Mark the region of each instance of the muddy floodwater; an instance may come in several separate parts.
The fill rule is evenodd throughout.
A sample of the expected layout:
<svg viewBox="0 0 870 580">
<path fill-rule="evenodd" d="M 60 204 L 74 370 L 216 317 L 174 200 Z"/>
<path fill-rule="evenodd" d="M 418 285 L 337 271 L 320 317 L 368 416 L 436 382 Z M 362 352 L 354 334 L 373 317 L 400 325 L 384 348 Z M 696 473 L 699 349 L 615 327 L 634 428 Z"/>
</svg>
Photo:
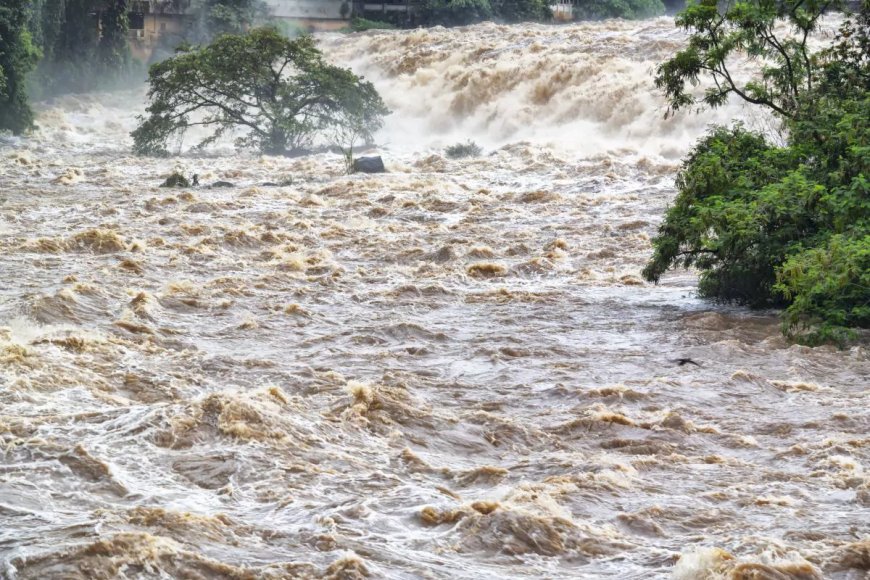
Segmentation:
<svg viewBox="0 0 870 580">
<path fill-rule="evenodd" d="M 38 105 L 39 132 L 0 144 L 0 577 L 7 579 L 539 578 L 864 579 L 870 566 L 870 357 L 865 343 L 843 350 L 788 345 L 773 313 L 715 306 L 695 298 L 695 274 L 677 272 L 655 287 L 639 275 L 669 200 L 680 159 L 710 123 L 739 118 L 763 124 L 740 106 L 664 121 L 664 104 L 651 85 L 655 65 L 685 42 L 670 20 L 555 26 L 494 26 L 321 36 L 328 58 L 368 76 L 394 111 L 378 141 L 389 173 L 346 176 L 335 153 L 290 159 L 234 153 L 229 146 L 168 159 L 133 158 L 128 134 L 143 109 L 143 91 L 67 97 Z M 478 158 L 447 160 L 442 147 L 472 137 L 485 150 Z M 175 169 L 199 175 L 200 187 L 168 189 L 157 187 Z"/>
</svg>

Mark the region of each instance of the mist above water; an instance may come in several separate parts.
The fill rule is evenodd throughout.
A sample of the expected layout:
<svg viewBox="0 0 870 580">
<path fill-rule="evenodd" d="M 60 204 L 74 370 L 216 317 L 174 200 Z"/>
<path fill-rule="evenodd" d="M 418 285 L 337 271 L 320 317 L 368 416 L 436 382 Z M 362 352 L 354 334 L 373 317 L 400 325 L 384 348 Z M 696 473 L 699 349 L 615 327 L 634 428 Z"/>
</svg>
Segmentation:
<svg viewBox="0 0 870 580">
<path fill-rule="evenodd" d="M 747 117 L 745 108 L 737 103 L 701 115 L 681 114 L 675 119 L 665 119 L 666 103 L 651 81 L 657 65 L 681 47 L 686 34 L 674 28 L 672 19 L 664 18 L 641 22 L 611 21 L 560 26 L 535 25 L 507 26 L 489 23 L 470 27 L 446 29 L 440 27 L 410 31 L 382 31 L 350 36 L 326 35 L 321 42 L 333 61 L 368 76 L 378 87 L 390 107 L 395 111 L 383 136 L 387 142 L 407 149 L 471 138 L 491 146 L 524 140 L 565 147 L 574 154 L 587 155 L 615 151 L 679 159 L 710 123 L 726 124 L 735 117 Z"/>
</svg>

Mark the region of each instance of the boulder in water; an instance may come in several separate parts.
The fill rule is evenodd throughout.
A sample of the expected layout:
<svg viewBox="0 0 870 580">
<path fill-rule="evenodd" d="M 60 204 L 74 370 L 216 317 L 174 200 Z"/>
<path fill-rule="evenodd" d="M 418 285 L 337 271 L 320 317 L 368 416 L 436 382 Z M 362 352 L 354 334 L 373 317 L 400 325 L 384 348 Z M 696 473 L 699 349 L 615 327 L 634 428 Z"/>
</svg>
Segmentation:
<svg viewBox="0 0 870 580">
<path fill-rule="evenodd" d="M 211 188 L 225 188 L 236 187 L 234 186 L 236 185 L 231 182 L 225 181 L 217 181 L 217 182 L 212 183 Z"/>
<path fill-rule="evenodd" d="M 378 155 L 373 157 L 361 157 L 354 160 L 353 165 L 353 172 L 370 173 L 384 173 L 386 170 L 382 158 Z"/>
</svg>

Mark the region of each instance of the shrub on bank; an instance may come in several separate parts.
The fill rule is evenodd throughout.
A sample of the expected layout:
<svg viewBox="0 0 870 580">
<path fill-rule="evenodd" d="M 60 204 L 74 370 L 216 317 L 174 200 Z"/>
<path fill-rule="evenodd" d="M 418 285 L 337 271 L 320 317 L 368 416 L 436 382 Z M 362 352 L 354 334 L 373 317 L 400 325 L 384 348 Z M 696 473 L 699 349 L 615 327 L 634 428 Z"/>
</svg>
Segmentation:
<svg viewBox="0 0 870 580">
<path fill-rule="evenodd" d="M 445 155 L 451 159 L 458 159 L 479 156 L 482 152 L 482 148 L 472 141 L 469 141 L 465 143 L 459 143 L 449 146 L 445 149 Z"/>
<path fill-rule="evenodd" d="M 370 30 L 391 30 L 397 27 L 391 23 L 363 18 L 353 18 L 350 23 L 350 30 L 354 32 L 362 32 Z"/>
</svg>

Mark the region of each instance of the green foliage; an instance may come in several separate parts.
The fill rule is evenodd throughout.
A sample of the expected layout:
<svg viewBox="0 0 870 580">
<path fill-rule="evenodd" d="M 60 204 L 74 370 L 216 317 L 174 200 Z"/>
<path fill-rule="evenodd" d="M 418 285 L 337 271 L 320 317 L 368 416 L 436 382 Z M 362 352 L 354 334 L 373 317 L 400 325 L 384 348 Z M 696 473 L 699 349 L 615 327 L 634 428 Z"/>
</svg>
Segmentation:
<svg viewBox="0 0 870 580">
<path fill-rule="evenodd" d="M 54 57 L 54 51 L 65 16 L 65 0 L 32 0 L 30 4 L 31 14 L 28 25 L 35 45 L 41 47 L 43 61 L 52 61 Z"/>
<path fill-rule="evenodd" d="M 278 30 L 281 35 L 289 38 L 293 38 L 309 34 L 308 28 L 299 22 L 285 19 L 276 18 L 274 19 L 269 19 L 267 24 L 263 26 L 269 26 Z"/>
<path fill-rule="evenodd" d="M 106 79 L 125 75 L 129 71 L 131 64 L 131 56 L 127 37 L 129 29 L 127 0 L 111 0 L 100 15 L 102 34 L 97 49 L 97 56 L 101 75 Z"/>
<path fill-rule="evenodd" d="M 95 84 L 96 71 L 94 66 L 99 38 L 97 32 L 97 21 L 91 14 L 91 2 L 87 0 L 66 0 L 58 5 L 63 14 L 55 44 L 51 49 L 52 59 L 41 62 L 38 78 L 45 94 L 51 95 L 92 90 Z"/>
<path fill-rule="evenodd" d="M 350 23 L 350 30 L 354 32 L 361 32 L 369 30 L 389 30 L 397 28 L 393 24 L 386 22 L 379 21 L 362 18 L 353 18 Z"/>
<path fill-rule="evenodd" d="M 828 341 L 841 343 L 855 334 L 849 327 L 870 327 L 870 233 L 861 237 L 837 234 L 830 237 L 825 244 L 795 253 L 778 269 L 776 290 L 791 302 L 784 315 L 783 327 L 786 333 L 809 344 L 817 344 Z"/>
<path fill-rule="evenodd" d="M 477 157 L 482 153 L 482 149 L 474 142 L 469 140 L 465 143 L 459 143 L 446 147 L 445 152 L 446 156 L 451 159 L 456 159 L 472 157 Z"/>
<path fill-rule="evenodd" d="M 28 25 L 36 42 L 41 48 L 43 57 L 31 78 L 31 94 L 40 97 L 52 96 L 72 92 L 83 92 L 106 88 L 125 82 L 134 74 L 140 72 L 132 60 L 127 41 L 129 0 L 107 0 L 97 3 L 92 0 L 32 0 L 31 5 L 31 17 Z"/>
<path fill-rule="evenodd" d="M 530 21 L 544 21 L 553 17 L 552 11 L 547 0 L 491 0 L 492 9 L 497 17 L 501 20 L 511 23 Z"/>
<path fill-rule="evenodd" d="M 684 50 L 659 68 L 659 77 L 673 111 L 694 102 L 682 83 L 710 79 L 714 85 L 702 102 L 716 107 L 732 94 L 769 109 L 782 120 L 789 142 L 779 148 L 741 127 L 717 128 L 697 144 L 684 163 L 676 182 L 678 194 L 653 241 L 654 253 L 643 275 L 656 282 L 668 268 L 693 266 L 700 270 L 699 293 L 705 297 L 757 306 L 786 306 L 782 327 L 790 337 L 812 343 L 827 341 L 842 342 L 851 335 L 849 327 L 870 327 L 870 50 L 870 2 L 865 2 L 856 18 L 845 23 L 833 46 L 816 54 L 807 52 L 807 41 L 824 6 L 805 4 L 782 17 L 802 32 L 796 37 L 778 38 L 768 8 L 738 2 L 725 12 L 744 15 L 740 23 L 724 21 L 708 10 L 704 22 L 719 22 L 713 31 L 706 23 L 691 36 L 689 54 Z M 766 60 L 759 77 L 740 87 L 731 81 L 724 56 L 739 49 L 752 50 Z M 734 33 L 725 52 L 716 52 L 715 44 Z M 754 43 L 746 36 L 751 29 L 764 38 Z M 693 13 L 699 4 L 683 13 Z"/>
<path fill-rule="evenodd" d="M 494 14 L 490 0 L 425 0 L 420 12 L 421 22 L 426 25 L 460 26 L 480 22 L 492 18 Z"/>
<path fill-rule="evenodd" d="M 718 0 L 701 0 L 690 5 L 676 16 L 676 24 L 690 32 L 689 46 L 658 67 L 655 83 L 666 94 L 671 112 L 694 105 L 698 100 L 690 88 L 698 85 L 701 78 L 711 82 L 701 101 L 711 107 L 721 106 L 732 93 L 750 103 L 762 105 L 786 118 L 795 118 L 800 103 L 812 89 L 813 65 L 807 42 L 832 0 L 753 0 L 730 3 L 724 11 L 719 10 Z M 760 74 L 745 84 L 735 79 L 729 66 L 732 59 L 741 53 L 763 64 Z M 787 25 L 788 33 L 775 29 L 779 22 Z"/>
<path fill-rule="evenodd" d="M 547 0 L 425 0 L 420 15 L 421 22 L 426 25 L 458 26 L 471 24 L 491 19 L 512 23 L 528 21 L 544 21 L 552 18 L 552 11 Z M 658 0 L 629 0 L 633 1 L 660 1 Z"/>
<path fill-rule="evenodd" d="M 587 0 L 574 6 L 574 15 L 577 20 L 598 20 L 610 18 L 639 19 L 649 18 L 665 14 L 665 7 L 661 0 Z"/>
<path fill-rule="evenodd" d="M 175 170 L 160 186 L 166 188 L 173 188 L 177 187 L 182 188 L 190 187 L 191 185 L 190 181 L 182 174 Z"/>
<path fill-rule="evenodd" d="M 186 33 L 184 40 L 195 44 L 206 43 L 223 34 L 241 34 L 254 25 L 265 21 L 268 15 L 268 8 L 262 0 L 194 0 L 190 12 L 191 16 L 190 25 Z"/>
<path fill-rule="evenodd" d="M 229 131 L 243 133 L 235 140 L 238 146 L 256 148 L 267 154 L 286 154 L 309 147 L 317 136 L 340 132 L 342 138 L 370 140 L 388 111 L 372 85 L 347 70 L 327 64 L 309 36 L 288 40 L 272 28 L 258 28 L 244 35 L 224 35 L 206 47 L 183 47 L 177 55 L 151 67 L 148 114 L 133 133 L 135 153 L 151 155 L 165 154 L 171 140 L 181 138 L 189 127 L 198 126 L 210 128 L 213 132 L 199 143 L 198 148 L 208 145 Z"/>
<path fill-rule="evenodd" d="M 808 180 L 803 169 L 792 170 L 800 162 L 793 150 L 769 146 L 762 137 L 737 126 L 733 129 L 717 128 L 697 145 L 684 163 L 676 182 L 678 194 L 653 242 L 655 253 L 643 273 L 648 280 L 656 281 L 670 267 L 698 267 L 701 271 L 699 293 L 703 296 L 758 306 L 775 305 L 777 298 L 771 291 L 776 278 L 775 266 L 783 261 L 792 243 L 813 230 L 812 208 L 821 192 L 818 185 Z"/>
<path fill-rule="evenodd" d="M 33 126 L 33 114 L 28 103 L 25 87 L 26 75 L 35 65 L 39 57 L 39 51 L 33 43 L 27 25 L 29 16 L 27 0 L 5 0 L 0 7 L 0 131 L 10 131 L 14 134 L 21 134 Z"/>
</svg>

